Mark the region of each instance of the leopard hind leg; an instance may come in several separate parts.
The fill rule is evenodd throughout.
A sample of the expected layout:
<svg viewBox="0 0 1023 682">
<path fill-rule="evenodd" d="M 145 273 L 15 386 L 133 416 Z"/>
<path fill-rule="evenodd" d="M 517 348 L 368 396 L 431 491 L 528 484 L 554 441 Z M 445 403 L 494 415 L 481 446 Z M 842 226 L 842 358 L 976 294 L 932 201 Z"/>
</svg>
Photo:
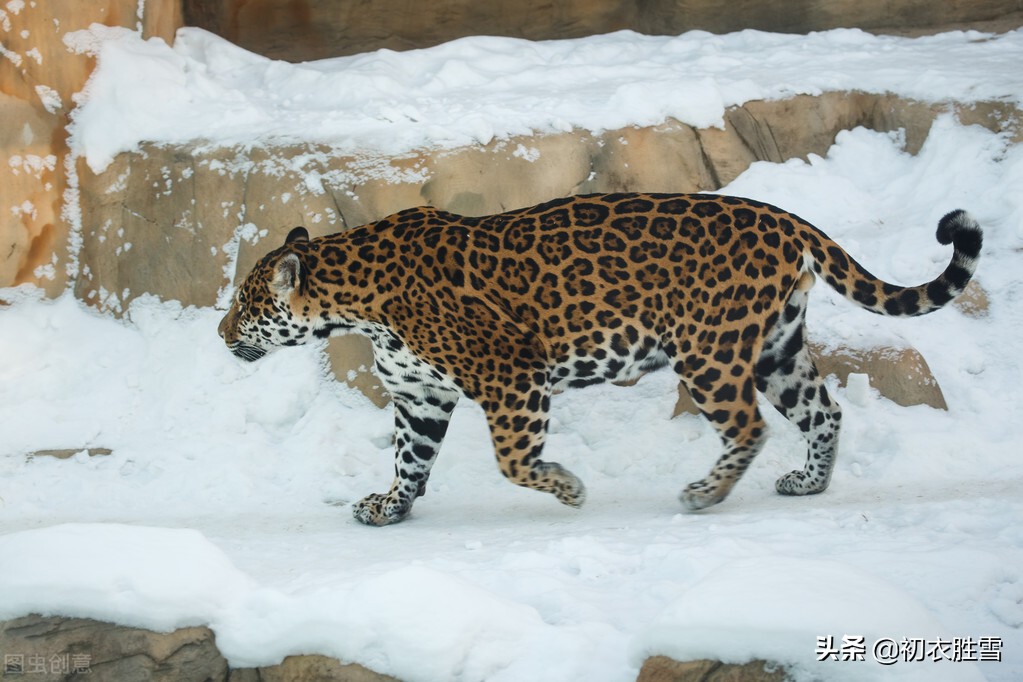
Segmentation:
<svg viewBox="0 0 1023 682">
<path fill-rule="evenodd" d="M 706 477 L 687 486 L 680 494 L 680 500 L 684 507 L 691 511 L 703 509 L 721 502 L 729 493 L 762 448 L 767 435 L 767 427 L 757 407 L 753 363 L 738 358 L 727 372 L 699 357 L 692 357 L 676 366 L 676 370 L 700 411 L 717 432 L 722 442 L 723 452 Z M 746 355 L 753 355 L 750 349 Z"/>
<path fill-rule="evenodd" d="M 805 338 L 805 314 L 809 288 L 812 284 L 812 277 L 804 278 L 789 299 L 781 316 L 766 341 L 756 366 L 757 387 L 779 412 L 800 429 L 808 444 L 807 458 L 803 469 L 789 472 L 776 481 L 776 491 L 785 495 L 803 495 L 820 493 L 828 487 L 835 465 L 840 432 L 841 410 L 830 396 L 811 356 Z"/>
</svg>

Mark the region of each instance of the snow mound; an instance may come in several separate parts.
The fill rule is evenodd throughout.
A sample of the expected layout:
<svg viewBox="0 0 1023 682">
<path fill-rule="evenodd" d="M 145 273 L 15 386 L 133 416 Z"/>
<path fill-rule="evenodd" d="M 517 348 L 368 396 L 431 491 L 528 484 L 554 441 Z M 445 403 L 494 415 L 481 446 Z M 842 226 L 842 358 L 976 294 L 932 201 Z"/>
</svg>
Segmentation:
<svg viewBox="0 0 1023 682">
<path fill-rule="evenodd" d="M 251 585 L 251 581 L 233 565 L 223 552 L 196 530 L 142 527 L 110 523 L 106 524 L 63 524 L 35 530 L 27 530 L 0 536 L 0 576 L 0 620 L 37 612 L 44 615 L 69 614 L 163 631 L 207 623 Z"/>
<path fill-rule="evenodd" d="M 635 640 L 635 652 L 640 662 L 650 655 L 665 655 L 681 661 L 707 659 L 739 664 L 755 659 L 779 663 L 798 676 L 826 675 L 832 681 L 927 679 L 974 681 L 985 679 L 972 664 L 935 661 L 880 663 L 875 657 L 874 644 L 901 637 L 953 640 L 949 633 L 917 599 L 883 580 L 839 562 L 774 556 L 740 560 L 724 566 L 697 583 L 679 599 L 669 604 Z M 862 638 L 864 646 L 861 659 L 842 660 L 844 637 Z M 845 646 L 846 654 L 857 657 L 858 647 Z"/>
</svg>

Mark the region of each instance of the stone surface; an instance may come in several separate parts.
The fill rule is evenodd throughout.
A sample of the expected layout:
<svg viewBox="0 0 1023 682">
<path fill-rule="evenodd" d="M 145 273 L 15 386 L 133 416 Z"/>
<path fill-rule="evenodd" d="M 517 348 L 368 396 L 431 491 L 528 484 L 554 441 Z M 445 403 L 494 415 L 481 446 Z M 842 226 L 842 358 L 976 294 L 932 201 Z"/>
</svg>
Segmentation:
<svg viewBox="0 0 1023 682">
<path fill-rule="evenodd" d="M 30 615 L 0 623 L 0 650 L 4 665 L 0 670 L 0 680 L 31 679 L 40 682 L 63 682 L 71 680 L 92 680 L 100 682 L 399 682 L 396 678 L 322 655 L 287 656 L 280 664 L 256 668 L 230 669 L 226 660 L 217 648 L 214 634 L 208 627 L 189 627 L 162 633 L 87 619 L 52 616 Z M 781 682 L 786 679 L 784 671 L 764 661 L 754 661 L 741 665 L 707 661 L 678 662 L 664 656 L 652 656 L 645 661 L 636 682 Z"/>
<path fill-rule="evenodd" d="M 979 318 L 986 316 L 988 314 L 990 303 L 987 295 L 984 289 L 976 280 L 972 280 L 962 294 L 952 302 L 952 305 L 959 309 L 962 313 L 970 317 Z"/>
<path fill-rule="evenodd" d="M 52 457 L 58 459 L 68 459 L 84 451 L 89 457 L 100 456 L 106 456 L 112 454 L 113 450 L 103 447 L 81 447 L 79 448 L 68 448 L 39 450 L 29 453 L 28 458 L 43 457 Z"/>
<path fill-rule="evenodd" d="M 328 358 L 338 378 L 359 391 L 379 407 L 385 407 L 390 401 L 390 395 L 382 385 L 373 370 L 374 357 L 371 343 L 368 339 L 359 335 L 344 335 L 329 339 L 327 347 Z"/>
<path fill-rule="evenodd" d="M 28 616 L 0 623 L 0 650 L 4 655 L 5 670 L 0 679 L 30 679 L 39 682 L 53 682 L 75 679 L 117 682 L 149 681 L 154 682 L 202 682 L 227 679 L 227 663 L 216 647 L 213 634 L 207 627 L 184 628 L 168 633 L 159 633 L 86 619 L 56 617 Z M 11 655 L 23 661 L 23 675 L 11 674 Z"/>
<path fill-rule="evenodd" d="M 730 664 L 707 660 L 680 662 L 664 656 L 653 656 L 644 661 L 636 682 L 782 682 L 787 679 L 785 671 L 764 661 L 753 661 L 743 664 Z"/>
<path fill-rule="evenodd" d="M 61 171 L 55 149 L 55 138 L 59 117 L 28 101 L 0 92 L 0 255 L 0 287 L 19 283 L 47 284 L 59 231 Z"/>
<path fill-rule="evenodd" d="M 502 35 L 537 40 L 572 38 L 629 29 L 652 35 L 675 35 L 694 28 L 719 33 L 748 29 L 795 33 L 842 27 L 858 27 L 876 32 L 923 33 L 972 27 L 984 30 L 1010 30 L 1023 24 L 1023 5 L 1017 0 L 961 0 L 938 7 L 928 0 L 874 0 L 821 2 L 817 0 L 740 0 L 724 8 L 716 0 L 564 0 L 555 3 L 536 0 L 501 0 L 485 3 L 469 0 L 435 0 L 426 13 L 410 0 L 379 0 L 354 3 L 335 0 L 182 0 L 185 22 L 217 33 L 249 50 L 279 59 L 302 61 L 386 48 L 398 50 L 425 47 L 469 35 Z"/>
<path fill-rule="evenodd" d="M 158 36 L 170 41 L 181 22 L 180 0 L 149 0 L 141 4 L 132 0 L 49 0 L 45 2 L 7 3 L 3 9 L 2 57 L 0 61 L 0 287 L 29 283 L 42 287 L 51 296 L 63 291 L 75 264 L 66 254 L 76 247 L 74 231 L 77 210 L 65 211 L 64 194 L 74 188 L 74 179 L 66 172 L 68 116 L 73 105 L 72 95 L 82 89 L 95 63 L 91 57 L 71 52 L 63 42 L 67 34 L 95 23 L 139 29 L 145 37 Z"/>
<path fill-rule="evenodd" d="M 378 673 L 357 664 L 346 664 L 332 658 L 318 655 L 288 656 L 279 665 L 253 669 L 242 669 L 232 670 L 228 678 L 229 682 L 399 682 L 396 678 Z"/>
<path fill-rule="evenodd" d="M 0 670 L 0 680 L 33 680 L 39 682 L 64 682 L 72 680 L 90 680 L 97 682 L 398 682 L 395 678 L 375 672 L 357 664 L 349 664 L 321 655 L 288 656 L 278 665 L 232 670 L 216 646 L 214 634 L 208 627 L 188 627 L 165 633 L 124 626 L 88 619 L 31 615 L 0 623 L 0 656 L 4 665 Z"/>
<path fill-rule="evenodd" d="M 926 405 L 939 409 L 947 410 L 947 404 L 940 388 L 922 355 L 914 348 L 879 348 L 866 350 L 841 347 L 826 349 L 810 345 L 821 374 L 825 376 L 836 374 L 841 384 L 846 385 L 850 373 L 869 375 L 871 386 L 891 401 L 903 406 Z"/>
</svg>

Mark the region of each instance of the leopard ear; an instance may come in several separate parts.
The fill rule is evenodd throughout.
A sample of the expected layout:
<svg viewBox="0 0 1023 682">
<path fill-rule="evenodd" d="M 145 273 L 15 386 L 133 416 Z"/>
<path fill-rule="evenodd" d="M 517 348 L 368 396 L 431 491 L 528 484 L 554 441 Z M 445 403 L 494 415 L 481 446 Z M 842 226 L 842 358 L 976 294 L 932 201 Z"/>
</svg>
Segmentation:
<svg viewBox="0 0 1023 682">
<path fill-rule="evenodd" d="M 294 253 L 285 253 L 278 261 L 274 270 L 274 276 L 270 286 L 277 294 L 286 294 L 300 287 L 302 271 L 301 262 L 298 256 Z"/>
<path fill-rule="evenodd" d="M 309 241 L 309 234 L 306 228 L 302 226 L 299 226 L 292 229 L 286 237 L 285 244 L 290 244 L 294 242 L 305 242 Z"/>
</svg>

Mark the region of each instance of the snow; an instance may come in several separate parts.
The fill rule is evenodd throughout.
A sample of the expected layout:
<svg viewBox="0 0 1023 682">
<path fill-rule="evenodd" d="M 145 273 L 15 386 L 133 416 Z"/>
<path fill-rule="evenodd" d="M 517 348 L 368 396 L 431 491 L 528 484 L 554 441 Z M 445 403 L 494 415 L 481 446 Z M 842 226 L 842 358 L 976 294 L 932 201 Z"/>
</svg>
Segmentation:
<svg viewBox="0 0 1023 682">
<path fill-rule="evenodd" d="M 289 349 L 245 365 L 226 352 L 215 330 L 222 312 L 143 297 L 133 300 L 123 322 L 99 315 L 67 294 L 51 301 L 29 287 L 0 291 L 0 452 L 0 620 L 32 612 L 90 617 L 161 630 L 206 623 L 234 667 L 274 664 L 289 654 L 323 653 L 408 680 L 633 680 L 646 655 L 703 656 L 734 662 L 766 657 L 787 666 L 802 680 L 1016 680 L 1023 677 L 1023 477 L 1020 367 L 1023 225 L 1023 149 L 1002 136 L 940 117 L 917 157 L 904 153 L 902 136 L 858 129 L 841 133 L 826 157 L 753 166 L 724 191 L 778 203 L 820 224 L 877 275 L 902 284 L 924 281 L 941 271 L 950 253 L 932 237 L 938 217 L 956 206 L 971 210 L 987 231 L 977 278 L 991 300 L 987 316 L 969 317 L 953 307 L 915 320 L 891 320 L 869 315 L 818 285 L 809 306 L 810 338 L 826 346 L 906 343 L 921 351 L 942 387 L 950 410 L 895 406 L 855 376 L 848 390 L 828 380 L 844 411 L 842 446 L 831 488 L 820 496 L 787 499 L 774 493 L 774 478 L 800 465 L 806 448 L 796 430 L 766 406 L 772 439 L 727 501 L 703 513 L 683 514 L 676 498 L 683 485 L 703 476 L 720 453 L 716 434 L 697 416 L 669 419 L 677 395 L 671 373 L 654 373 L 634 387 L 599 386 L 555 396 L 547 455 L 584 479 L 589 499 L 580 511 L 507 483 L 496 470 L 480 408 L 466 402 L 457 408 L 439 462 L 409 521 L 387 528 L 365 528 L 351 518 L 350 503 L 390 485 L 392 416 L 331 378 L 320 346 Z M 382 144 L 386 126 L 371 102 L 389 101 L 397 142 L 452 141 L 491 131 L 630 119 L 650 112 L 608 110 L 621 84 L 587 81 L 598 64 L 628 81 L 640 62 L 688 64 L 684 81 L 708 98 L 692 105 L 697 117 L 735 99 L 737 90 L 774 97 L 833 84 L 929 90 L 931 97 L 1018 99 L 1022 92 L 1011 53 L 1020 35 L 949 34 L 912 42 L 841 30 L 802 38 L 752 33 L 658 39 L 622 34 L 557 44 L 473 38 L 419 53 L 417 60 L 386 52 L 293 67 L 256 58 L 195 31 L 185 31 L 174 49 L 115 33 L 101 48 L 101 68 L 75 125 L 81 152 L 100 160 L 160 130 L 190 134 L 208 106 L 236 124 L 238 139 L 267 133 L 284 104 L 260 110 L 273 92 L 305 120 L 352 121 L 351 144 Z M 873 662 L 873 644 L 887 640 L 1002 641 L 1001 662 Z M 527 83 L 546 67 L 573 76 L 565 93 L 537 90 L 529 116 L 497 116 L 489 79 Z M 861 636 L 866 643 L 863 661 L 819 660 L 820 639 Z M 166 85 L 166 111 L 144 115 L 132 107 Z M 438 113 L 446 96 L 451 119 L 412 121 L 399 112 Z M 67 446 L 84 450 L 65 461 L 30 453 Z M 124 86 L 134 62 L 154 90 Z M 347 71 L 368 98 L 339 107 L 357 87 L 340 87 Z M 301 104 L 302 81 L 322 89 L 322 99 Z M 804 75 L 773 65 L 803 55 Z M 876 50 L 887 54 L 876 75 L 866 67 Z M 149 60 L 165 66 L 163 83 L 142 65 Z M 109 447 L 113 454 L 89 456 L 85 447 Z M 196 118 L 177 108 L 187 93 Z"/>
<path fill-rule="evenodd" d="M 804 646 L 821 632 L 854 633 L 870 643 L 889 638 L 891 632 L 927 633 L 929 638 L 953 638 L 919 601 L 889 583 L 840 562 L 769 556 L 732 561 L 698 583 L 692 589 L 666 607 L 637 639 L 639 651 L 667 654 L 679 660 L 718 659 L 723 641 L 735 642 L 723 660 L 740 664 L 753 659 L 790 660 L 789 669 L 806 677 L 821 673 L 817 654 Z M 929 661 L 894 669 L 887 678 L 980 680 L 984 678 L 973 668 L 949 670 L 942 661 Z M 828 669 L 828 680 L 862 680 L 865 672 L 853 664 Z M 803 651 L 802 660 L 792 660 L 792 652 Z M 798 594 L 799 609 L 791 607 Z"/>
<path fill-rule="evenodd" d="M 117 153 L 135 149 L 142 142 L 184 143 L 204 139 L 219 145 L 249 145 L 262 140 L 316 142 L 336 146 L 341 154 L 374 152 L 388 157 L 424 147 L 453 147 L 521 134 L 577 128 L 598 131 L 661 123 L 669 117 L 697 127 L 721 126 L 725 108 L 752 100 L 844 90 L 891 92 L 928 102 L 1002 100 L 1019 103 L 1023 87 L 1023 30 L 995 36 L 976 32 L 956 32 L 915 39 L 872 35 L 848 28 L 800 36 L 747 31 L 725 35 L 691 32 L 675 37 L 649 37 L 626 31 L 582 39 L 536 42 L 500 37 L 469 37 L 427 49 L 399 53 L 388 50 L 301 64 L 274 61 L 246 51 L 198 28 L 180 28 L 172 48 L 156 37 L 145 41 L 129 29 L 96 26 L 68 34 L 64 41 L 74 50 L 97 55 L 99 66 L 81 96 L 71 129 L 71 145 L 99 173 Z"/>
</svg>

